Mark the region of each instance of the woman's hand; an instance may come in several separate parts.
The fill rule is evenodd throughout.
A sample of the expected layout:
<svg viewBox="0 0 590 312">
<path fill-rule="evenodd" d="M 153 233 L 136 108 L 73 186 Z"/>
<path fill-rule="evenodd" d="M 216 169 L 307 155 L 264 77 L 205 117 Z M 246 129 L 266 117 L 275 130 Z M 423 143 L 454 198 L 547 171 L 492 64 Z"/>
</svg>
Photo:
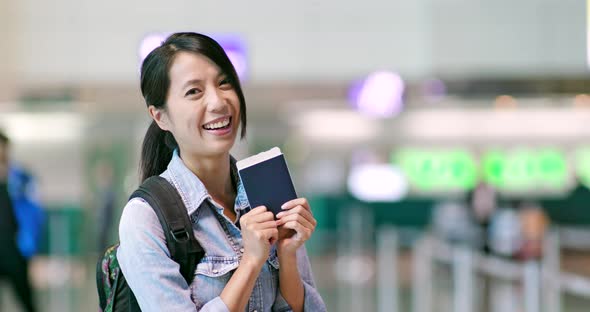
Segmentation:
<svg viewBox="0 0 590 312">
<path fill-rule="evenodd" d="M 242 233 L 244 248 L 243 260 L 252 262 L 257 265 L 262 266 L 269 256 L 271 245 L 275 243 L 278 239 L 278 231 L 276 223 L 273 213 L 267 210 L 263 205 L 255 208 L 240 218 L 240 225 Z"/>
<path fill-rule="evenodd" d="M 285 203 L 282 207 L 283 211 L 278 214 L 276 224 L 279 230 L 278 243 L 277 250 L 279 255 L 295 256 L 297 249 L 305 243 L 311 236 L 315 229 L 317 222 L 313 216 L 308 201 L 304 198 L 298 198 Z"/>
</svg>

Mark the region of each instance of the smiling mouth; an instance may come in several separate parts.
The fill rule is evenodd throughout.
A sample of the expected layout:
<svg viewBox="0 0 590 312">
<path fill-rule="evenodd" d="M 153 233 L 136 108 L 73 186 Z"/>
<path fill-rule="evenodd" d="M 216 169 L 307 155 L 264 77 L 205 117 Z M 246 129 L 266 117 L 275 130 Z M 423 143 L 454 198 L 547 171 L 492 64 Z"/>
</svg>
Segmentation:
<svg viewBox="0 0 590 312">
<path fill-rule="evenodd" d="M 208 123 L 202 126 L 204 130 L 221 130 L 229 128 L 231 125 L 232 118 L 233 117 L 229 116 L 213 122 Z"/>
</svg>

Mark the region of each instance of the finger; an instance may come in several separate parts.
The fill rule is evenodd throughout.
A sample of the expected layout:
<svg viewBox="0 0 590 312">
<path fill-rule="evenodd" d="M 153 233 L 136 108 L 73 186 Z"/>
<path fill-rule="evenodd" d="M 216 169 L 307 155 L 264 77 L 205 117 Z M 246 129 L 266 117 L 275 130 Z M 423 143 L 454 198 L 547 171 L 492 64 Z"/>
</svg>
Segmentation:
<svg viewBox="0 0 590 312">
<path fill-rule="evenodd" d="M 262 223 L 263 222 L 270 221 L 274 221 L 275 217 L 275 215 L 270 211 L 266 211 L 258 214 L 254 216 L 253 215 L 250 222 Z"/>
<path fill-rule="evenodd" d="M 268 210 L 267 209 L 265 206 L 259 206 L 255 208 L 250 210 L 248 213 L 248 214 L 255 215 L 259 214 Z"/>
<path fill-rule="evenodd" d="M 306 198 L 299 198 L 292 200 L 285 203 L 280 207 L 284 210 L 287 210 L 295 207 L 299 205 L 303 206 L 306 209 L 311 211 L 311 209 L 308 202 Z"/>
<path fill-rule="evenodd" d="M 277 228 L 277 226 L 276 221 L 272 220 L 268 221 L 252 224 L 252 229 L 255 230 L 264 230 L 268 229 Z"/>
<path fill-rule="evenodd" d="M 308 220 L 313 218 L 313 213 L 304 207 L 300 205 L 297 206 L 292 208 L 288 210 L 283 211 L 277 214 L 277 218 L 280 218 L 286 215 L 295 214 L 300 214 L 304 216 L 308 217 Z"/>
<path fill-rule="evenodd" d="M 289 222 L 294 221 L 299 223 L 306 228 L 310 229 L 314 229 L 315 227 L 313 223 L 308 220 L 304 217 L 298 214 L 291 214 L 286 216 L 285 216 L 280 219 L 276 222 L 277 226 L 280 226 Z"/>
<path fill-rule="evenodd" d="M 241 217 L 239 222 L 241 227 L 244 228 L 250 229 L 254 229 L 257 224 L 269 221 L 274 221 L 274 216 L 272 212 L 259 210 L 257 214 L 253 214 L 248 213 Z"/>
<path fill-rule="evenodd" d="M 300 240 L 305 241 L 310 238 L 311 235 L 313 231 L 310 229 L 306 228 L 298 222 L 296 221 L 289 221 L 283 225 L 283 228 L 291 229 L 295 231 L 296 233 L 297 234 L 293 237 L 297 240 Z"/>
<path fill-rule="evenodd" d="M 249 217 L 247 213 L 244 217 L 248 217 L 248 219 L 247 219 L 249 223 L 260 223 L 274 220 L 274 215 L 273 213 L 269 211 L 266 211 L 255 215 L 250 216 Z"/>
<path fill-rule="evenodd" d="M 273 242 L 277 240 L 278 240 L 278 229 L 276 228 L 271 228 L 273 229 L 269 229 L 263 230 L 261 231 L 264 238 L 266 240 Z"/>
<path fill-rule="evenodd" d="M 277 219 L 279 219 L 283 218 L 288 215 L 297 214 L 301 215 L 311 223 L 315 225 L 317 224 L 317 222 L 310 211 L 301 206 L 296 207 L 286 211 L 281 212 L 277 215 Z"/>
</svg>

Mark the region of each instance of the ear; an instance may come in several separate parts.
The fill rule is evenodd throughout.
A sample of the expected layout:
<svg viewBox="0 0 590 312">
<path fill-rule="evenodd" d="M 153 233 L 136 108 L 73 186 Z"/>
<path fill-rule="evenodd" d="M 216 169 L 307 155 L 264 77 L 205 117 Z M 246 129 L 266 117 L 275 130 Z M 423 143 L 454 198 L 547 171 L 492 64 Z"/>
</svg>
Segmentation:
<svg viewBox="0 0 590 312">
<path fill-rule="evenodd" d="M 152 105 L 150 105 L 148 109 L 149 113 L 152 118 L 158 125 L 162 130 L 169 131 L 170 129 L 170 123 L 168 117 L 166 113 L 163 109 L 159 109 Z"/>
</svg>

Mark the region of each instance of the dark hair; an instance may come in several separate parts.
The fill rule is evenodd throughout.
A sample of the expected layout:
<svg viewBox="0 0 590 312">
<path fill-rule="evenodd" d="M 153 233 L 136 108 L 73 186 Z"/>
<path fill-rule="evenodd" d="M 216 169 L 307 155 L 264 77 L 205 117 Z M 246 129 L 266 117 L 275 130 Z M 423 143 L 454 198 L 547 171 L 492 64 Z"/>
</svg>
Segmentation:
<svg viewBox="0 0 590 312">
<path fill-rule="evenodd" d="M 148 107 L 152 105 L 159 109 L 165 109 L 168 92 L 170 84 L 169 70 L 177 54 L 182 51 L 198 54 L 206 57 L 217 65 L 237 94 L 240 104 L 241 139 L 246 135 L 246 108 L 245 101 L 238 76 L 231 62 L 222 47 L 213 39 L 204 34 L 185 32 L 172 34 L 157 48 L 152 51 L 143 61 L 141 69 L 141 91 Z M 156 122 L 152 121 L 144 138 L 141 155 L 140 171 L 141 181 L 155 175 L 159 175 L 164 171 L 172 156 L 173 151 L 178 145 L 172 134 L 159 128 Z"/>
</svg>

